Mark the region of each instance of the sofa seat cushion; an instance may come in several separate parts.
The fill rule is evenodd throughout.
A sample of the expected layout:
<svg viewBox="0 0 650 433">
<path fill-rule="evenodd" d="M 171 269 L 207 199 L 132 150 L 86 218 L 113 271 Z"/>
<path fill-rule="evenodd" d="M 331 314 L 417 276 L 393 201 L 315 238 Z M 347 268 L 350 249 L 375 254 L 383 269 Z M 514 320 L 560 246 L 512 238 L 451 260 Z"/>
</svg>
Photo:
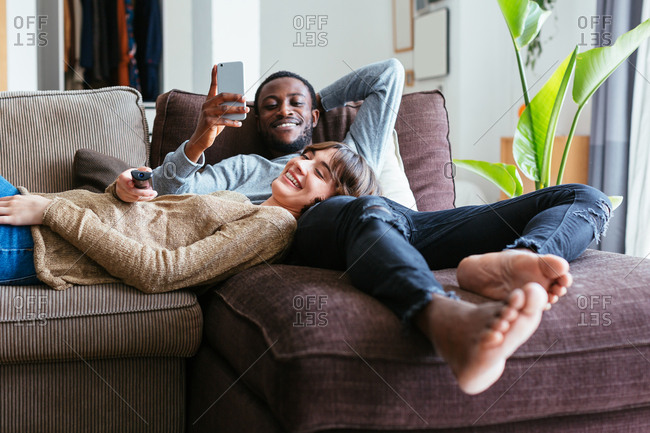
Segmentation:
<svg viewBox="0 0 650 433">
<path fill-rule="evenodd" d="M 650 406 L 650 388 L 646 385 L 650 352 L 650 262 L 627 256 L 589 250 L 571 265 L 575 282 L 568 295 L 545 314 L 539 331 L 509 359 L 503 377 L 489 390 L 477 396 L 467 396 L 459 390 L 449 369 L 418 331 L 405 335 L 396 317 L 378 301 L 354 289 L 340 272 L 280 265 L 255 267 L 229 280 L 216 291 L 206 313 L 205 339 L 231 366 L 248 388 L 266 402 L 274 415 L 287 430 L 304 432 L 330 428 L 389 429 L 428 429 L 497 424 L 573 414 L 585 414 Z M 478 301 L 480 297 L 458 290 L 454 269 L 434 272 L 439 281 L 468 299 Z"/>
<path fill-rule="evenodd" d="M 128 357 L 189 357 L 195 353 L 200 343 L 202 330 L 202 314 L 195 295 L 185 290 L 153 295 L 142 293 L 123 284 L 103 284 L 94 286 L 75 286 L 65 291 L 55 291 L 42 285 L 28 286 L 0 286 L 0 363 L 43 362 Z"/>
<path fill-rule="evenodd" d="M 13 92 L 0 92 L 0 174 L 13 184 L 24 186 L 30 191 L 48 193 L 65 191 L 74 188 L 73 158 L 77 149 L 85 148 L 91 149 L 127 162 L 131 168 L 147 164 L 149 151 L 148 132 L 141 95 L 135 90 L 127 87 L 110 87 L 96 90 Z"/>
</svg>

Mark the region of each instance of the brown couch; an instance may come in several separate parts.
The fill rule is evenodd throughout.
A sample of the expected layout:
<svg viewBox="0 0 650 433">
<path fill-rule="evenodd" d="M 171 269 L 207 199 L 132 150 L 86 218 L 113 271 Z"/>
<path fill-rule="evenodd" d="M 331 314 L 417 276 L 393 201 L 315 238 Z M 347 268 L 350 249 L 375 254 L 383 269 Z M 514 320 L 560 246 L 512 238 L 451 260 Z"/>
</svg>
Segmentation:
<svg viewBox="0 0 650 433">
<path fill-rule="evenodd" d="M 448 369 L 419 334 L 404 335 L 395 317 L 381 304 L 353 288 L 338 272 L 281 265 L 258 266 L 202 293 L 200 308 L 193 290 L 148 296 L 121 284 L 78 287 L 60 293 L 43 286 L 0 287 L 0 432 L 65 431 L 156 432 L 202 431 L 219 432 L 401 431 L 494 432 L 523 431 L 647 431 L 650 427 L 650 388 L 647 376 L 650 366 L 650 263 L 635 258 L 590 250 L 572 264 L 576 282 L 568 295 L 546 315 L 536 335 L 515 353 L 499 383 L 474 398 L 459 392 Z M 203 96 L 174 91 L 160 97 L 150 151 L 139 95 L 127 88 L 87 92 L 0 93 L 0 174 L 35 191 L 60 191 L 75 186 L 72 160 L 77 149 L 90 148 L 137 166 L 150 160 L 152 167 L 192 133 Z M 444 100 L 438 91 L 404 95 L 396 126 L 408 177 L 421 211 L 452 207 L 454 195 Z M 227 129 L 207 154 L 211 162 L 238 152 L 258 152 L 252 116 L 241 130 Z M 353 107 L 329 112 L 315 133 L 315 141 L 340 138 L 356 111 Z M 477 303 L 482 300 L 458 290 L 453 269 L 434 272 L 444 284 Z"/>
<path fill-rule="evenodd" d="M 404 335 L 396 317 L 379 302 L 354 289 L 340 272 L 282 265 L 258 266 L 234 277 L 203 295 L 204 333 L 202 345 L 190 364 L 188 406 L 188 432 L 436 431 L 441 432 L 650 431 L 650 261 L 590 249 L 572 264 L 575 282 L 568 295 L 546 313 L 538 331 L 509 361 L 503 376 L 491 389 L 477 396 L 467 396 L 458 390 L 450 371 L 420 334 Z M 420 210 L 437 210 L 453 207 L 454 186 L 450 161 L 447 114 L 441 93 L 434 91 L 404 95 L 396 124 L 405 169 Z M 152 141 L 151 162 L 154 167 L 192 133 L 204 96 L 174 91 L 159 97 Z M 207 153 L 207 162 L 214 162 L 239 152 L 264 154 L 251 116 L 241 129 L 227 129 Z M 314 135 L 314 141 L 341 139 L 359 104 L 325 113 Z M 454 268 L 434 272 L 441 282 L 467 299 L 480 303 L 482 299 L 458 289 Z"/>
</svg>

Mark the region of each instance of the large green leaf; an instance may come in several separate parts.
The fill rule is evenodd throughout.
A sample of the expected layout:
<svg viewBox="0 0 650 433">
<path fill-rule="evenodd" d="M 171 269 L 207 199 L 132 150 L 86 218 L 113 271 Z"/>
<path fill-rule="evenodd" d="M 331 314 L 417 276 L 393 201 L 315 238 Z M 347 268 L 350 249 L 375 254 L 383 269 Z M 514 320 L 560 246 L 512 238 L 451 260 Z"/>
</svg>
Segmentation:
<svg viewBox="0 0 650 433">
<path fill-rule="evenodd" d="M 516 46 L 520 49 L 526 46 L 536 37 L 547 18 L 550 16 L 551 12 L 543 9 L 534 1 L 529 1 L 527 14 L 524 29 L 521 35 L 515 39 Z"/>
<path fill-rule="evenodd" d="M 506 22 L 512 38 L 515 43 L 516 50 L 520 50 L 529 44 L 539 32 L 544 22 L 551 12 L 543 10 L 535 1 L 529 0 L 497 0 Z"/>
<path fill-rule="evenodd" d="M 492 182 L 504 192 L 509 197 L 518 196 L 522 194 L 523 190 L 521 179 L 515 166 L 502 163 L 492 163 L 483 161 L 469 160 L 463 160 L 453 159 L 455 165 L 462 167 L 475 173 Z"/>
<path fill-rule="evenodd" d="M 545 183 L 544 187 L 548 185 L 549 167 L 552 145 L 560 109 L 566 93 L 568 82 L 575 66 L 578 47 L 576 47 L 572 53 L 564 60 L 526 108 L 520 117 L 514 137 L 513 146 L 513 155 L 517 164 L 524 174 L 533 181 Z"/>
<path fill-rule="evenodd" d="M 579 54 L 577 59 L 575 77 L 573 87 L 573 100 L 580 106 L 584 105 L 593 94 L 600 86 L 635 49 L 650 35 L 650 19 L 638 25 L 635 29 L 629 31 L 618 38 L 614 45 L 605 47 L 594 48 Z"/>
<path fill-rule="evenodd" d="M 612 211 L 616 209 L 622 204 L 624 197 L 622 196 L 608 196 L 612 204 Z"/>
<path fill-rule="evenodd" d="M 513 39 L 514 40 L 522 35 L 526 21 L 526 16 L 528 8 L 528 4 L 530 0 L 498 0 L 498 3 Z"/>
</svg>

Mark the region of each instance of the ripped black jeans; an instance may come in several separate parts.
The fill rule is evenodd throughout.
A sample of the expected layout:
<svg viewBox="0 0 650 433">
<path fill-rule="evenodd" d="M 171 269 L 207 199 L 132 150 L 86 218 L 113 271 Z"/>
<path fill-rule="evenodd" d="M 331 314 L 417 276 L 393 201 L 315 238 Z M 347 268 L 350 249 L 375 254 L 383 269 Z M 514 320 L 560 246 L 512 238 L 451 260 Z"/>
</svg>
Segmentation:
<svg viewBox="0 0 650 433">
<path fill-rule="evenodd" d="M 297 231 L 287 262 L 293 264 L 341 270 L 347 274 L 356 287 L 381 301 L 408 325 L 414 315 L 430 301 L 434 293 L 454 298 L 454 293 L 446 293 L 429 270 L 456 267 L 465 256 L 516 248 L 528 248 L 540 254 L 555 254 L 571 262 L 605 232 L 611 212 L 611 204 L 606 195 L 594 188 L 579 184 L 568 184 L 543 189 L 515 198 L 487 205 L 469 206 L 434 212 L 415 212 L 383 197 L 367 196 L 357 198 L 346 196 L 333 197 L 311 208 L 299 219 Z"/>
</svg>

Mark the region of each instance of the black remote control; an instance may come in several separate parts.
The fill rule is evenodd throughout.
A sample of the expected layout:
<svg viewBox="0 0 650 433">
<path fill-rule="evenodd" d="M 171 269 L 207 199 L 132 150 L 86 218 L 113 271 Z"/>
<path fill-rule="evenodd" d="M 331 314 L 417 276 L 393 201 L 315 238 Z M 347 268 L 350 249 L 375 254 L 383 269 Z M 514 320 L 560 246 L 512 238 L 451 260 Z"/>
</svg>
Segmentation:
<svg viewBox="0 0 650 433">
<path fill-rule="evenodd" d="M 149 185 L 153 188 L 152 172 L 146 171 L 132 170 L 131 173 L 134 184 L 135 187 L 141 189 L 146 189 Z"/>
</svg>

